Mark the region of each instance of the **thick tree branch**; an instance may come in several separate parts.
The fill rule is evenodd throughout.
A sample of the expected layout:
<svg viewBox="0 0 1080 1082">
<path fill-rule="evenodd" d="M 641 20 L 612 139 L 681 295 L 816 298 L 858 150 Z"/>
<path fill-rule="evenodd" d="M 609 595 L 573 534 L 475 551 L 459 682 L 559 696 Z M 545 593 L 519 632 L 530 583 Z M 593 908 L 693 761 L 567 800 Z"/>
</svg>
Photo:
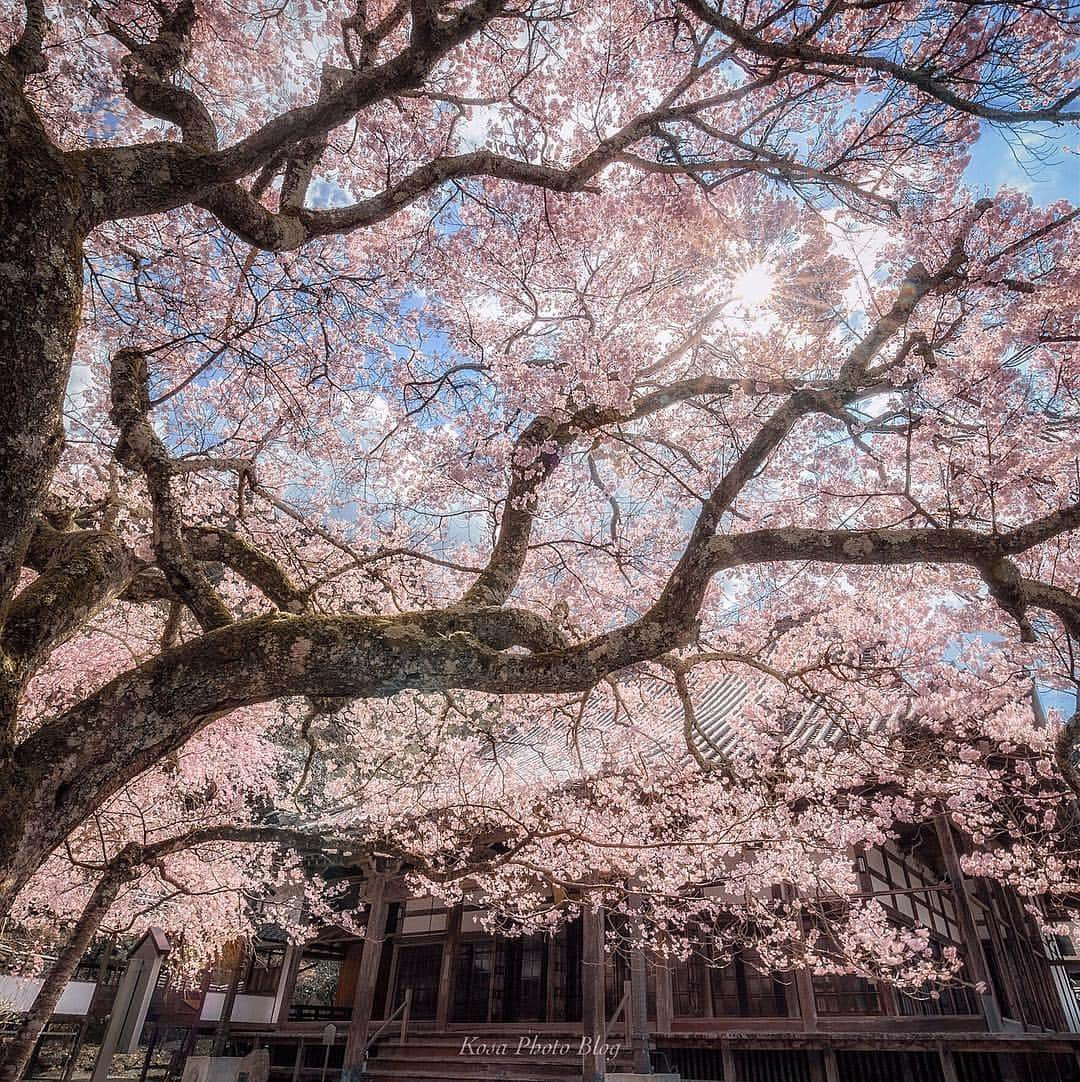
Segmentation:
<svg viewBox="0 0 1080 1082">
<path fill-rule="evenodd" d="M 123 349 L 114 354 L 111 367 L 112 397 L 110 417 L 120 434 L 115 453 L 117 460 L 128 469 L 140 470 L 145 477 L 153 511 L 153 541 L 158 563 L 174 592 L 190 608 L 205 631 L 231 622 L 231 614 L 191 555 L 183 534 L 182 511 L 173 494 L 171 485 L 172 463 L 165 447 L 154 431 L 149 416 L 148 374 L 145 354 L 136 349 Z"/>
<path fill-rule="evenodd" d="M 32 74 L 39 74 L 47 71 L 47 61 L 44 50 L 44 41 L 49 29 L 50 24 L 46 14 L 44 0 L 24 0 L 25 8 L 25 21 L 22 33 L 6 54 L 6 59 L 21 82 Z"/>
<path fill-rule="evenodd" d="M 779 71 L 699 102 L 677 104 L 677 99 L 693 83 L 696 72 L 685 78 L 657 109 L 633 119 L 570 167 L 526 163 L 487 151 L 440 157 L 424 164 L 378 194 L 341 209 L 305 210 L 303 203 L 315 164 L 325 148 L 327 132 L 370 103 L 412 89 L 413 70 L 393 67 L 406 53 L 379 68 L 352 73 L 324 68 L 319 100 L 304 124 L 281 124 L 280 141 L 269 154 L 245 159 L 238 148 L 253 145 L 254 136 L 228 151 L 214 151 L 217 136 L 208 113 L 193 94 L 166 81 L 166 68 L 153 51 L 154 66 L 140 61 L 140 74 L 126 76 L 125 87 L 132 100 L 146 111 L 180 126 L 184 147 L 201 151 L 202 170 L 194 187 L 184 186 L 168 164 L 171 191 L 164 193 L 167 203 L 129 209 L 107 208 L 104 217 L 123 217 L 194 200 L 249 243 L 268 250 L 293 250 L 314 237 L 347 232 L 382 221 L 446 182 L 475 177 L 492 177 L 561 192 L 579 191 L 632 144 L 655 131 L 661 123 L 692 115 L 697 111 L 741 99 L 776 81 Z M 289 147 L 278 213 L 268 209 L 254 194 L 232 182 L 265 165 Z M 432 63 L 457 43 L 467 10 L 450 22 L 429 22 L 430 33 L 415 34 L 410 49 L 418 51 L 417 63 Z M 125 169 L 122 160 L 87 158 L 91 171 L 112 164 Z M 373 70 L 382 74 L 382 85 L 360 90 L 359 79 L 366 86 Z M 157 144 L 162 154 L 175 156 L 170 144 Z M 341 99 L 354 103 L 351 112 L 341 113 Z M 149 165 L 139 162 L 130 165 L 140 176 Z M 148 48 L 132 45 L 136 58 Z M 237 156 L 246 162 L 238 168 L 230 164 Z M 333 115 L 333 120 L 322 121 L 320 110 Z M 144 153 L 145 148 L 126 148 L 124 152 Z M 165 56 L 172 61 L 178 51 L 169 49 Z M 494 2 L 489 4 L 492 14 L 502 7 Z M 481 3 L 473 4 L 480 20 Z"/>
<path fill-rule="evenodd" d="M 95 806 L 162 755 L 178 747 L 212 719 L 241 706 L 293 695 L 340 698 L 389 696 L 407 688 L 429 692 L 463 688 L 495 694 L 548 694 L 586 691 L 612 672 L 653 659 L 688 642 L 709 580 L 722 571 L 749 564 L 808 562 L 884 567 L 911 564 L 967 565 L 976 570 L 1023 544 L 1025 526 L 1000 536 L 962 529 L 806 529 L 790 527 L 709 538 L 692 561 L 683 558 L 657 603 L 637 621 L 582 643 L 558 645 L 536 616 L 511 609 L 423 611 L 395 617 L 329 616 L 274 616 L 234 623 L 178 647 L 113 680 L 61 718 L 37 732 L 19 748 L 19 768 L 27 792 L 26 813 L 44 817 L 54 845 Z M 1054 589 L 1024 581 L 1024 594 L 1029 605 L 1077 612 L 1080 601 Z M 540 651 L 523 654 L 510 648 L 523 645 Z"/>
<path fill-rule="evenodd" d="M 49 563 L 37 578 L 14 599 L 0 635 L 0 652 L 6 661 L 3 693 L 14 717 L 14 705 L 28 680 L 53 650 L 81 628 L 128 586 L 140 563 L 113 532 L 104 530 L 58 534 L 52 545 Z"/>
<path fill-rule="evenodd" d="M 156 87 L 134 83 L 131 89 L 159 116 L 179 125 L 186 141 L 180 144 L 165 141 L 131 147 L 91 149 L 71 156 L 84 173 L 89 194 L 87 212 L 91 223 L 152 213 L 205 199 L 212 205 L 250 207 L 250 197 L 239 189 L 230 192 L 217 190 L 263 168 L 283 152 L 305 140 L 319 139 L 375 102 L 419 87 L 437 62 L 501 14 L 506 0 L 474 0 L 450 19 L 438 23 L 438 31 L 430 40 L 412 41 L 408 47 L 384 63 L 354 71 L 313 104 L 284 112 L 229 148 L 211 150 L 210 131 L 199 117 L 207 111 L 188 94 L 158 78 Z"/>
<path fill-rule="evenodd" d="M 613 426 L 640 420 L 661 410 L 693 399 L 725 397 L 744 387 L 745 380 L 712 376 L 702 376 L 675 382 L 643 395 L 627 410 L 581 409 L 560 424 L 548 416 L 534 420 L 519 437 L 514 451 L 511 478 L 494 548 L 487 565 L 463 597 L 462 604 L 469 606 L 501 605 L 508 599 L 523 570 L 531 539 L 538 491 L 560 462 L 563 452 L 580 436 Z M 766 394 L 787 394 L 817 386 L 800 381 L 776 380 L 767 385 Z M 820 387 L 826 389 L 831 385 L 823 382 Z"/>
<path fill-rule="evenodd" d="M 307 211 L 294 199 L 287 212 L 274 213 L 237 185 L 219 186 L 197 200 L 199 204 L 214 213 L 221 222 L 251 244 L 272 250 L 290 250 L 318 236 L 346 233 L 384 221 L 428 193 L 451 181 L 483 177 L 506 180 L 552 191 L 568 193 L 586 190 L 593 179 L 609 164 L 619 159 L 624 149 L 650 134 L 661 122 L 687 113 L 700 106 L 666 106 L 633 120 L 570 167 L 528 163 L 484 150 L 437 158 L 422 165 L 377 194 L 345 207 Z M 770 77 L 709 100 L 712 106 L 722 100 L 738 100 L 774 80 Z"/>
<path fill-rule="evenodd" d="M 278 607 L 286 612 L 299 613 L 309 608 L 309 599 L 306 593 L 294 584 L 278 563 L 236 534 L 209 524 L 184 528 L 183 534 L 193 557 L 198 560 L 222 563 L 253 585 Z"/>
<path fill-rule="evenodd" d="M 842 405 L 865 393 L 869 367 L 886 343 L 904 327 L 920 299 L 950 281 L 963 263 L 965 231 L 954 245 L 948 261 L 937 274 L 932 275 L 919 263 L 910 268 L 893 304 L 843 362 L 837 380 L 812 383 L 785 381 L 770 385 L 771 393 L 790 393 L 790 398 L 773 413 L 742 453 L 703 506 L 684 557 L 688 577 L 706 539 L 712 535 L 736 497 L 803 416 L 816 411 L 835 415 Z M 694 398 L 724 396 L 741 385 L 737 380 L 705 376 L 676 383 L 643 396 L 628 412 L 581 410 L 561 425 L 549 418 L 537 418 L 523 433 L 515 450 L 511 482 L 494 550 L 487 566 L 462 599 L 464 605 L 495 605 L 504 603 L 519 578 L 527 556 L 539 488 L 556 467 L 564 450 L 578 435 L 608 425 L 641 419 L 665 407 Z M 988 200 L 974 206 L 967 228 L 991 206 Z M 668 586 L 678 592 L 681 573 L 677 570 Z"/>
</svg>

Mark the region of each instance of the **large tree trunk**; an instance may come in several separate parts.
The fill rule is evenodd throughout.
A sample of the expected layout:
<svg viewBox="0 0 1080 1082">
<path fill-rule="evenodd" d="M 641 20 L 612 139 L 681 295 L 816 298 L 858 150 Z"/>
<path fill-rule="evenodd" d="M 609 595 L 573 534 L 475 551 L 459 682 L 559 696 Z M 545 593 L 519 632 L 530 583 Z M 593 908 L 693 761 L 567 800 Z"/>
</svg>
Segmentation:
<svg viewBox="0 0 1080 1082">
<path fill-rule="evenodd" d="M 136 851 L 134 845 L 124 850 L 107 868 L 91 895 L 74 929 L 62 948 L 55 963 L 47 975 L 32 1007 L 14 1035 L 0 1049 L 0 1082 L 18 1082 L 25 1071 L 42 1030 L 49 1020 L 67 984 L 123 885 L 134 875 Z"/>
<path fill-rule="evenodd" d="M 62 409 L 76 338 L 82 291 L 83 200 L 77 180 L 63 155 L 53 146 L 6 64 L 0 62 L 0 389 L 0 625 L 1 629 L 64 441 Z M 19 868 L 16 857 L 24 832 L 28 778 L 16 766 L 13 753 L 17 706 L 23 680 L 11 658 L 0 650 L 0 914 L 33 868 Z"/>
</svg>

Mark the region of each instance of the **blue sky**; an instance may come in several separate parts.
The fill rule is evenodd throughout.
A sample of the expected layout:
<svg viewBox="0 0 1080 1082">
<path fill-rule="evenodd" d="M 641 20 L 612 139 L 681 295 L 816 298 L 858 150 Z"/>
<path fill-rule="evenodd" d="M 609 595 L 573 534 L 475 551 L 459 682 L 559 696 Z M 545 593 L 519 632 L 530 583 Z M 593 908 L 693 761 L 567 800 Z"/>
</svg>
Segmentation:
<svg viewBox="0 0 1080 1082">
<path fill-rule="evenodd" d="M 1080 203 L 1080 130 L 1074 125 L 1045 125 L 1029 125 L 1022 133 L 1015 130 L 1005 131 L 986 125 L 972 152 L 971 161 L 965 176 L 971 185 L 989 194 L 1003 186 L 1015 187 L 1028 192 L 1037 203 L 1044 204 L 1063 198 Z"/>
</svg>

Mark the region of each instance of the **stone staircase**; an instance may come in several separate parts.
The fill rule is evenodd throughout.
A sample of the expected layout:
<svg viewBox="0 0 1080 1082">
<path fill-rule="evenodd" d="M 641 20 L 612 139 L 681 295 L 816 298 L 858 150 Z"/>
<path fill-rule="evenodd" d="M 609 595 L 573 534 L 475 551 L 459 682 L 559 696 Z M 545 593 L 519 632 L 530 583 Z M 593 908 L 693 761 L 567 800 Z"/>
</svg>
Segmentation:
<svg viewBox="0 0 1080 1082">
<path fill-rule="evenodd" d="M 568 1031 L 564 1033 L 519 1031 L 509 1032 L 505 1029 L 464 1034 L 410 1034 L 404 1045 L 397 1036 L 379 1038 L 369 1058 L 364 1082 L 563 1082 L 580 1082 L 582 1075 L 581 1034 Z M 608 1059 L 608 1070 L 629 1070 L 629 1050 L 620 1047 L 618 1055 Z M 617 1043 L 618 1037 L 611 1037 L 611 1044 Z"/>
</svg>

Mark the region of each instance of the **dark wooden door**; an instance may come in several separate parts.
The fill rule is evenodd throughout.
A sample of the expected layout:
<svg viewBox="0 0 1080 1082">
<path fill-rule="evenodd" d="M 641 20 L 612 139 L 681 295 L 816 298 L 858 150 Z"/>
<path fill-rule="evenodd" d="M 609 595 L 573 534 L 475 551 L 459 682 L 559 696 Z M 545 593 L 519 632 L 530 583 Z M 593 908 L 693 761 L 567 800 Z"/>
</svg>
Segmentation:
<svg viewBox="0 0 1080 1082">
<path fill-rule="evenodd" d="M 455 1022 L 476 1022 L 485 1023 L 489 1021 L 489 1007 L 492 985 L 494 942 L 490 939 L 464 941 L 459 946 L 455 969 L 455 984 L 451 1019 Z"/>
<path fill-rule="evenodd" d="M 433 1020 L 436 1016 L 437 997 L 442 955 L 442 944 L 400 946 L 398 955 L 396 995 L 391 1009 L 395 1008 L 403 1001 L 406 989 L 412 989 L 411 1017 L 416 1020 Z"/>
<path fill-rule="evenodd" d="M 506 1022 L 543 1021 L 545 1016 L 547 992 L 547 955 L 546 942 L 541 936 L 512 939 L 504 942 L 505 965 L 501 1020 Z"/>
</svg>

